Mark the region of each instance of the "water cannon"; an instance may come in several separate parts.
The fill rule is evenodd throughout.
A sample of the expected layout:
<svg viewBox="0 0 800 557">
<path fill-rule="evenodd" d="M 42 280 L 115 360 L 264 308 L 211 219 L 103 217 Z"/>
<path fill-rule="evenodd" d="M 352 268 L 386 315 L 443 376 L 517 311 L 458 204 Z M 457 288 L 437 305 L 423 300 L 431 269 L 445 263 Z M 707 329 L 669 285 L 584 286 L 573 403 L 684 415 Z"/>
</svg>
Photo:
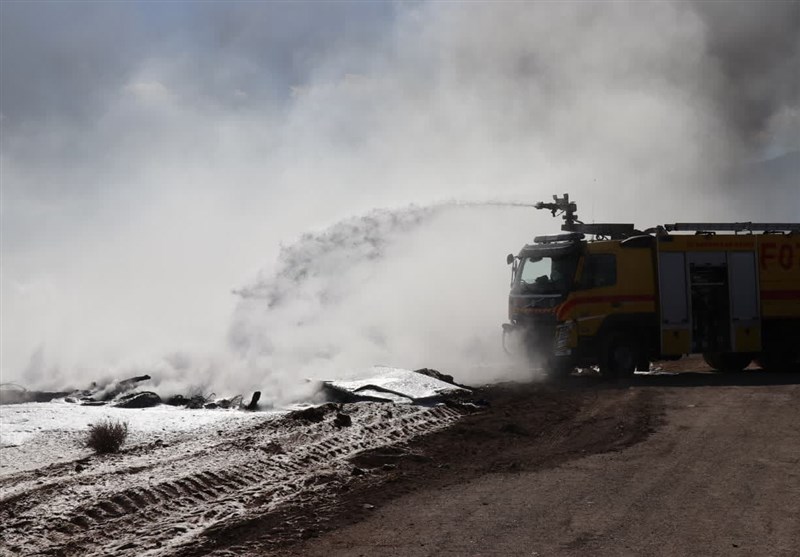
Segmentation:
<svg viewBox="0 0 800 557">
<path fill-rule="evenodd" d="M 569 200 L 569 194 L 565 193 L 562 197 L 553 195 L 554 202 L 538 202 L 533 206 L 537 209 L 545 209 L 550 211 L 554 217 L 561 213 L 564 221 L 560 229 L 565 232 L 578 233 L 595 236 L 596 239 L 603 238 L 620 240 L 643 233 L 635 229 L 634 224 L 620 223 L 596 223 L 586 224 L 578 219 L 576 203 Z"/>
<path fill-rule="evenodd" d="M 558 214 L 563 213 L 564 224 L 561 228 L 565 231 L 577 231 L 575 224 L 582 224 L 576 213 L 577 209 L 577 203 L 569 201 L 569 194 L 566 193 L 561 197 L 553 195 L 554 202 L 538 202 L 533 206 L 537 209 L 543 209 L 550 210 L 554 218 Z"/>
</svg>

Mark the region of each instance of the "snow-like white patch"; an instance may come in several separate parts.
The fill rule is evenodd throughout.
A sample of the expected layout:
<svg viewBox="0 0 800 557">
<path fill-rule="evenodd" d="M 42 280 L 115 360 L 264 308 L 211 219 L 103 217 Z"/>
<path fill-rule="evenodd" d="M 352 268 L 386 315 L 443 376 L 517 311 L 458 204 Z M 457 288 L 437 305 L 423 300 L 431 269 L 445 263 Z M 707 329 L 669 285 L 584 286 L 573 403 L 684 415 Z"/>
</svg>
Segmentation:
<svg viewBox="0 0 800 557">
<path fill-rule="evenodd" d="M 208 410 L 193 411 L 167 407 L 133 410 L 58 404 L 19 405 L 12 416 L 4 415 L 5 430 L 24 429 L 37 422 L 43 429 L 23 439 L 22 445 L 0 449 L 4 463 L 27 466 L 28 470 L 0 473 L 0 522 L 4 528 L 4 545 L 0 543 L 0 555 L 71 554 L 97 557 L 109 555 L 124 557 L 172 555 L 203 541 L 208 529 L 235 527 L 295 501 L 306 501 L 333 495 L 354 481 L 350 457 L 361 452 L 405 441 L 448 426 L 460 417 L 460 410 L 444 405 L 393 405 L 380 402 L 351 404 L 323 408 L 323 420 L 309 419 L 300 414 L 281 420 L 282 413 Z M 107 417 L 126 417 L 138 436 L 120 454 L 96 455 L 85 449 L 70 449 L 83 434 L 82 425 Z M 341 428 L 334 423 L 338 412 L 351 416 L 351 425 Z M 37 452 L 46 455 L 44 464 L 33 470 Z M 8 458 L 9 451 L 26 451 L 20 458 Z M 58 418 L 77 411 L 84 417 L 68 416 L 58 425 Z"/>
<path fill-rule="evenodd" d="M 345 381 L 330 381 L 325 383 L 335 388 L 364 396 L 380 398 L 393 402 L 407 402 L 437 398 L 442 396 L 470 392 L 465 389 L 423 374 L 400 368 L 380 366 L 375 366 L 366 373 L 364 378 Z"/>
<path fill-rule="evenodd" d="M 237 410 L 193 410 L 165 405 L 142 409 L 127 409 L 108 406 L 84 406 L 62 401 L 43 403 L 29 403 L 0 406 L 0 477 L 15 472 L 34 469 L 58 462 L 73 460 L 92 453 L 82 443 L 90 425 L 107 419 L 127 422 L 130 431 L 125 447 L 132 447 L 158 439 L 165 443 L 172 443 L 192 435 L 237 429 L 246 424 L 264 419 L 264 413 L 250 413 Z"/>
</svg>

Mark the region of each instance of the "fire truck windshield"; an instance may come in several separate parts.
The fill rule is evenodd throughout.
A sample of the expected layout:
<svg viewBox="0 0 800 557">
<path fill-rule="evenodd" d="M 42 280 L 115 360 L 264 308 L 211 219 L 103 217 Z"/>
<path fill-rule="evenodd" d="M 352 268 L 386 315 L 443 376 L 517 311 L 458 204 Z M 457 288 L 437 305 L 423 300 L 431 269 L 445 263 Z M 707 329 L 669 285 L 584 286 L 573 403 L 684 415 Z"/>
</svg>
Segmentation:
<svg viewBox="0 0 800 557">
<path fill-rule="evenodd" d="M 545 294 L 566 293 L 571 285 L 577 262 L 575 257 L 566 256 L 557 258 L 545 257 L 528 257 L 523 259 L 517 275 L 520 288 L 523 292 Z"/>
</svg>

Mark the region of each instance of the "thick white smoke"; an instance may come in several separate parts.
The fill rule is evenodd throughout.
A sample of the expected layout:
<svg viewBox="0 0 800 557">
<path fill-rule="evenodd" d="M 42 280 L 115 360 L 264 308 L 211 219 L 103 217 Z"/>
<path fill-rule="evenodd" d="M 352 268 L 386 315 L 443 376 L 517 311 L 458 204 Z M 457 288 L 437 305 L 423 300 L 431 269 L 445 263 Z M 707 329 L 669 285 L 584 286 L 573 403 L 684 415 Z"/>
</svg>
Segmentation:
<svg viewBox="0 0 800 557">
<path fill-rule="evenodd" d="M 335 377 L 364 370 L 369 365 L 379 363 L 415 368 L 428 366 L 456 371 L 462 380 L 492 379 L 510 371 L 499 341 L 500 322 L 504 319 L 505 301 L 501 295 L 510 275 L 502 260 L 510 228 L 522 231 L 527 226 L 485 227 L 503 214 L 506 219 L 526 221 L 518 211 L 486 205 L 444 204 L 426 208 L 410 207 L 393 211 L 375 211 L 363 216 L 349 218 L 321 232 L 306 235 L 280 252 L 277 272 L 271 271 L 237 293 L 243 298 L 237 307 L 229 338 L 233 349 L 256 369 L 265 370 L 267 376 Z"/>
<path fill-rule="evenodd" d="M 295 382 L 309 376 L 342 374 L 372 362 L 404 366 L 438 366 L 466 381 L 498 376 L 499 325 L 505 317 L 508 272 L 503 258 L 535 234 L 559 224 L 522 209 L 445 207 L 448 200 L 536 201 L 567 190 L 578 201 L 582 220 L 632 221 L 641 226 L 677 220 L 796 220 L 800 215 L 800 190 L 796 182 L 798 94 L 784 70 L 797 60 L 796 9 L 776 2 L 751 14 L 755 22 L 769 15 L 771 34 L 789 38 L 774 45 L 760 40 L 770 71 L 732 72 L 738 36 L 750 41 L 745 18 L 736 17 L 737 32 L 724 34 L 726 14 L 684 3 L 487 3 L 402 4 L 361 24 L 380 28 L 380 33 L 355 33 L 344 23 L 338 36 L 308 53 L 296 34 L 284 47 L 304 54 L 286 87 L 265 69 L 259 56 L 276 46 L 266 40 L 280 28 L 281 5 L 248 3 L 197 14 L 201 36 L 153 37 L 147 48 L 127 50 L 124 66 L 76 88 L 92 90 L 90 107 L 43 117 L 3 104 L 2 380 L 32 385 L 78 385 L 100 377 L 151 372 L 166 390 L 201 388 L 221 394 L 261 388 L 275 400 L 292 396 Z M 742 178 L 741 166 L 769 155 L 789 156 L 788 169 L 772 175 L 760 168 Z M 24 51 L 5 46 L 2 82 L 24 79 L 27 69 L 6 62 Z M 292 282 L 300 260 L 308 274 Z M 731 97 L 732 84 L 753 84 Z M 780 94 L 763 84 L 780 82 Z M 735 118 L 731 115 L 750 110 L 754 116 Z"/>
</svg>

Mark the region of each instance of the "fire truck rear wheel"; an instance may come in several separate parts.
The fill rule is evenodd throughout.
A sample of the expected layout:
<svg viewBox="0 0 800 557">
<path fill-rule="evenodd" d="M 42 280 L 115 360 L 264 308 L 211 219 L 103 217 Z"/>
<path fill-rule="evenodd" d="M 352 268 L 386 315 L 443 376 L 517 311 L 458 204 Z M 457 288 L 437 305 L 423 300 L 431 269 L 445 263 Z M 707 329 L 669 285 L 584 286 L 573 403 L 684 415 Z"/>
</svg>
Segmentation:
<svg viewBox="0 0 800 557">
<path fill-rule="evenodd" d="M 722 372 L 739 372 L 745 369 L 750 363 L 752 358 L 749 354 L 733 353 L 703 353 L 703 360 L 714 370 Z"/>
<path fill-rule="evenodd" d="M 552 356 L 547 359 L 544 366 L 548 377 L 553 380 L 559 380 L 564 379 L 570 376 L 576 367 L 566 358 L 560 357 Z"/>
<path fill-rule="evenodd" d="M 642 358 L 639 347 L 632 336 L 622 333 L 615 333 L 608 336 L 604 344 L 604 348 L 599 368 L 602 376 L 609 378 L 622 377 L 631 377 Z"/>
</svg>

